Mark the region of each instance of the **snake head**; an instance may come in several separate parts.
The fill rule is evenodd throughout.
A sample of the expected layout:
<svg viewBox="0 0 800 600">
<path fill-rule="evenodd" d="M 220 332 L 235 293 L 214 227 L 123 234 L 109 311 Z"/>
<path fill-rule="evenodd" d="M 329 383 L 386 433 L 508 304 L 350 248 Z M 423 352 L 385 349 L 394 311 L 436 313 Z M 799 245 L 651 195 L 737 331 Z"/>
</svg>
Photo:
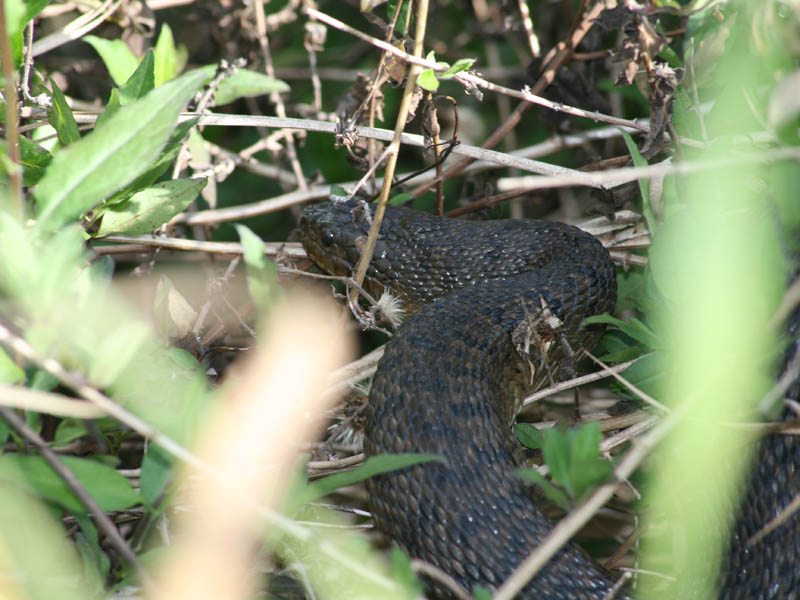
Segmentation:
<svg viewBox="0 0 800 600">
<path fill-rule="evenodd" d="M 321 269 L 333 275 L 350 276 L 353 272 L 361 254 L 361 249 L 366 241 L 371 221 L 371 212 L 364 202 L 355 199 L 342 202 L 328 202 L 306 207 L 301 214 L 300 225 L 300 235 L 302 244 L 308 255 Z"/>
</svg>

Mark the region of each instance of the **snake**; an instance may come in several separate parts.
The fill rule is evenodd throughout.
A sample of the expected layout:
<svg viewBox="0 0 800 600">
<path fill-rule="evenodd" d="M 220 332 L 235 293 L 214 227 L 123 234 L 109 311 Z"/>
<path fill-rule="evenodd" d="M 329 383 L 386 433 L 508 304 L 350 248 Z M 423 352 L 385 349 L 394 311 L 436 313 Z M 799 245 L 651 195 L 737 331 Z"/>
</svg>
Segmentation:
<svg viewBox="0 0 800 600">
<path fill-rule="evenodd" d="M 371 513 L 382 536 L 445 573 L 466 590 L 498 588 L 554 527 L 531 488 L 517 474 L 525 462 L 523 450 L 511 429 L 526 393 L 574 375 L 576 362 L 603 335 L 602 325 L 583 325 L 584 318 L 613 311 L 617 295 L 616 269 L 608 252 L 597 239 L 577 227 L 557 222 L 518 219 L 478 220 L 450 219 L 407 208 L 388 206 L 384 213 L 363 287 L 376 297 L 388 291 L 410 315 L 387 343 L 370 388 L 364 439 L 365 456 L 406 453 L 434 454 L 442 458 L 374 476 L 366 481 Z M 766 436 L 733 530 L 720 578 L 720 599 L 800 598 L 800 519 L 796 515 L 753 547 L 746 542 L 800 493 L 800 436 Z M 309 258 L 328 274 L 351 277 L 366 245 L 376 206 L 354 199 L 307 206 L 300 217 L 300 238 Z M 613 591 L 615 578 L 572 541 L 561 548 L 515 597 L 522 599 L 603 599 Z M 430 597 L 452 598 L 450 589 L 433 578 L 426 578 Z"/>
</svg>

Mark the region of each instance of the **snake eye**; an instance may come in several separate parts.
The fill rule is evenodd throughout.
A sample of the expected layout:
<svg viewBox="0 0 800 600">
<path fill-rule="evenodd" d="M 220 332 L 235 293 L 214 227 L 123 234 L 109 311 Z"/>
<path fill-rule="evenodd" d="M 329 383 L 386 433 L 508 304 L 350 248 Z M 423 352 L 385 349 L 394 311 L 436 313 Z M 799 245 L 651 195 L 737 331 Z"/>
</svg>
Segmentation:
<svg viewBox="0 0 800 600">
<path fill-rule="evenodd" d="M 321 240 L 324 246 L 331 246 L 334 241 L 334 233 L 328 230 L 323 232 L 321 236 Z"/>
</svg>

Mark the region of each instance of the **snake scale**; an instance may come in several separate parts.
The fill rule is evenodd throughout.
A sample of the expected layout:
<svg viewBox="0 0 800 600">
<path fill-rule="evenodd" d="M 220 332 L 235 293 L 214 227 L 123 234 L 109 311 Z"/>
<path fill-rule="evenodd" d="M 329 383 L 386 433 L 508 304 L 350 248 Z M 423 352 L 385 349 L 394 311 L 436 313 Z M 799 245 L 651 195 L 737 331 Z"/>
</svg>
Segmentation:
<svg viewBox="0 0 800 600">
<path fill-rule="evenodd" d="M 524 463 L 521 447 L 511 430 L 523 393 L 569 375 L 577 357 L 596 342 L 602 330 L 579 326 L 585 317 L 612 311 L 616 300 L 616 274 L 608 253 L 595 238 L 575 227 L 555 222 L 519 220 L 469 221 L 443 218 L 409 209 L 388 207 L 364 285 L 375 296 L 389 289 L 413 315 L 400 327 L 387 345 L 370 390 L 365 442 L 367 456 L 383 453 L 434 453 L 447 461 L 426 463 L 373 477 L 366 483 L 377 529 L 411 554 L 444 570 L 466 589 L 498 587 L 553 527 L 515 471 Z M 766 438 L 743 503 L 743 514 L 734 528 L 726 566 L 721 576 L 721 599 L 800 598 L 800 519 L 796 516 L 752 548 L 744 542 L 800 493 L 800 437 L 775 435 Z M 310 258 L 323 270 L 336 275 L 351 276 L 365 242 L 375 207 L 352 200 L 306 207 L 301 217 L 300 236 Z M 603 599 L 613 587 L 612 577 L 572 543 L 558 552 L 517 597 L 528 599 Z M 431 582 L 429 594 L 449 598 L 445 589 Z M 519 346 L 519 331 L 531 342 L 527 350 Z"/>
</svg>

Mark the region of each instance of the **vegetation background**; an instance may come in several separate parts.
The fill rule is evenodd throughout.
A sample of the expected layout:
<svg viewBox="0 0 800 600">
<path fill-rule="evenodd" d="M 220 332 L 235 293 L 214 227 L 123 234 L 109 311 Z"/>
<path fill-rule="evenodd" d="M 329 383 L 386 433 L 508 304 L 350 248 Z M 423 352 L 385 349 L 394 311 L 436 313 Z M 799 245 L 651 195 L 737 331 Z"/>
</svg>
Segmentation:
<svg viewBox="0 0 800 600">
<path fill-rule="evenodd" d="M 675 557 L 669 534 L 697 530 L 721 514 L 751 460 L 740 451 L 742 431 L 759 433 L 780 412 L 784 391 L 775 384 L 782 326 L 799 298 L 793 287 L 784 293 L 797 249 L 800 4 L 794 0 L 474 0 L 405 1 L 217 0 L 0 0 L 4 136 L 0 155 L 0 598 L 417 597 L 425 565 L 376 551 L 360 479 L 421 458 L 403 457 L 362 463 L 358 430 L 368 380 L 385 337 L 380 307 L 363 304 L 357 343 L 350 342 L 337 312 L 310 291 L 309 263 L 292 235 L 302 204 L 351 193 L 474 218 L 509 216 L 578 221 L 604 241 L 620 266 L 620 301 L 599 351 L 603 384 L 580 392 L 584 426 L 561 430 L 553 422 L 571 423 L 575 382 L 545 390 L 526 408 L 517 431 L 539 468 L 532 474 L 561 525 L 530 563 L 493 597 L 508 598 L 579 528 L 581 542 L 646 597 L 686 597 L 686 586 L 711 598 L 726 528 Z M 722 464 L 740 464 L 720 481 L 709 476 Z M 411 134 L 399 148 L 390 141 L 403 130 Z M 354 281 L 337 277 L 338 291 Z"/>
</svg>

